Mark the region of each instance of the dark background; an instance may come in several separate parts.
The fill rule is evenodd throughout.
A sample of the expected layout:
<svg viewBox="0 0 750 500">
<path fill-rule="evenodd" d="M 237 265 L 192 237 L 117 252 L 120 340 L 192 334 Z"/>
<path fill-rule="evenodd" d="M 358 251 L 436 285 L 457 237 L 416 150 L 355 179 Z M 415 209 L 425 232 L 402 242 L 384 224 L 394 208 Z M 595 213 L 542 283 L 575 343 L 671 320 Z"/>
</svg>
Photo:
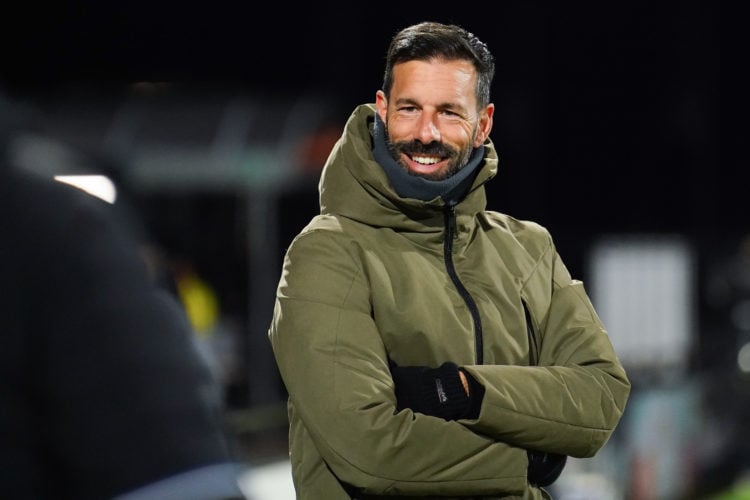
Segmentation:
<svg viewBox="0 0 750 500">
<path fill-rule="evenodd" d="M 4 17 L 2 84 L 13 93 L 41 92 L 81 83 L 112 87 L 135 81 L 166 81 L 211 87 L 228 86 L 278 93 L 317 89 L 339 97 L 343 118 L 356 103 L 372 100 L 381 78 L 385 49 L 390 35 L 408 23 L 429 18 L 462 24 L 486 41 L 497 57 L 497 75 L 493 90 L 497 111 L 493 137 L 504 160 L 491 202 L 496 208 L 543 222 L 564 239 L 600 231 L 676 231 L 699 235 L 745 232 L 744 177 L 738 155 L 740 147 L 729 124 L 741 119 L 736 102 L 746 91 L 736 80 L 742 73 L 741 14 L 718 2 L 611 2 L 587 3 L 493 2 L 491 7 L 469 4 L 360 3 L 356 2 L 288 4 L 284 3 L 174 2 L 83 2 L 16 6 Z"/>
<path fill-rule="evenodd" d="M 546 2 L 522 1 L 479 3 L 352 2 L 291 4 L 286 2 L 132 2 L 115 3 L 95 2 L 28 3 L 11 5 L 3 14 L 1 84 L 11 97 L 38 97 L 81 87 L 115 93 L 136 82 L 168 82 L 197 89 L 208 96 L 231 88 L 274 97 L 316 92 L 332 96 L 337 108 L 331 112 L 342 124 L 355 105 L 372 99 L 381 82 L 385 51 L 391 35 L 404 26 L 425 19 L 461 24 L 485 41 L 498 59 L 493 93 L 496 111 L 492 137 L 501 156 L 500 175 L 488 185 L 489 207 L 548 226 L 572 274 L 585 278 L 587 250 L 598 237 L 613 233 L 680 234 L 690 239 L 698 251 L 702 272 L 711 273 L 711 263 L 732 254 L 742 236 L 749 232 L 744 132 L 746 93 L 746 29 L 741 9 L 726 2 Z M 235 199 L 196 198 L 153 206 L 155 213 L 175 215 L 160 222 L 163 226 L 186 220 L 232 234 L 233 222 L 221 216 L 234 209 Z M 317 192 L 310 186 L 280 198 L 283 241 L 291 238 L 317 209 Z M 205 237 L 193 243 L 217 277 L 231 287 L 237 276 L 219 276 L 228 261 L 216 256 L 222 249 L 241 253 L 233 243 Z"/>
</svg>

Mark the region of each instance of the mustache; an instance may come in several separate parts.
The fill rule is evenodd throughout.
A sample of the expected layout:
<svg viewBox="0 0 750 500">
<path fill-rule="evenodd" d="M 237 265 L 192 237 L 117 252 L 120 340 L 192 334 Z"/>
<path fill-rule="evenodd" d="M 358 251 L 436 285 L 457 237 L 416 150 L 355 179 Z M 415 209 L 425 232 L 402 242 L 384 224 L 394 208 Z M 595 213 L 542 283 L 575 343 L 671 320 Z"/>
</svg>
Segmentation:
<svg viewBox="0 0 750 500">
<path fill-rule="evenodd" d="M 416 140 L 414 141 L 408 141 L 392 143 L 392 148 L 396 151 L 410 155 L 418 155 L 420 154 L 431 155 L 454 158 L 459 154 L 455 149 L 440 142 L 436 141 L 426 144 Z"/>
</svg>

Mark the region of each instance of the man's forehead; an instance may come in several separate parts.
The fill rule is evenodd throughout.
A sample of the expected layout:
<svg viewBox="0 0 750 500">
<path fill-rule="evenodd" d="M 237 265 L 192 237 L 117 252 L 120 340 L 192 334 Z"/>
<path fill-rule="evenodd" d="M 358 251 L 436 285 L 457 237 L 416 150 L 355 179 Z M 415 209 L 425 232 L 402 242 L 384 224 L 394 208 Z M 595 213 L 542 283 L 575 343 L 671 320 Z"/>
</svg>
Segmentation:
<svg viewBox="0 0 750 500">
<path fill-rule="evenodd" d="M 394 75 L 393 86 L 391 90 L 391 103 L 403 100 L 419 103 L 426 100 L 443 107 L 448 106 L 473 107 L 476 103 L 476 93 L 477 73 L 472 63 L 465 60 L 444 60 L 417 60 L 407 61 L 394 66 Z"/>
</svg>

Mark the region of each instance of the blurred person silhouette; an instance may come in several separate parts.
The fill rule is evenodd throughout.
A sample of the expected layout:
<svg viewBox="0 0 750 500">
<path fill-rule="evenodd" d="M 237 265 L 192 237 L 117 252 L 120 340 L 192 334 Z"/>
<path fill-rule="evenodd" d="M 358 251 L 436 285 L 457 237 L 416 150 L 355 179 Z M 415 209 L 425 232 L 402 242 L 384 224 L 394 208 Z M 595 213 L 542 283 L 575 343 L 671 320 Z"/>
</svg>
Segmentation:
<svg viewBox="0 0 750 500">
<path fill-rule="evenodd" d="M 571 278 L 545 227 L 486 209 L 485 184 L 498 173 L 498 155 L 490 137 L 495 109 L 489 98 L 495 60 L 484 43 L 462 27 L 424 21 L 396 33 L 388 48 L 382 90 L 376 91 L 375 102 L 356 106 L 324 167 L 319 184 L 320 210 L 286 250 L 269 337 L 288 396 L 290 458 L 297 498 L 321 500 L 388 498 L 550 498 L 550 489 L 569 457 L 592 457 L 605 445 L 622 416 L 631 385 L 581 282 Z"/>
<path fill-rule="evenodd" d="M 194 336 L 182 308 L 169 292 L 155 284 L 134 241 L 109 204 L 78 189 L 11 165 L 4 148 L 12 126 L 0 133 L 4 153 L 0 162 L 0 273 L 2 277 L 0 351 L 0 497 L 11 499 L 96 499 L 115 498 L 123 500 L 180 499 L 210 500 L 247 498 L 239 480 L 248 469 L 238 457 L 230 431 L 224 426 L 220 394 L 194 343 Z"/>
</svg>

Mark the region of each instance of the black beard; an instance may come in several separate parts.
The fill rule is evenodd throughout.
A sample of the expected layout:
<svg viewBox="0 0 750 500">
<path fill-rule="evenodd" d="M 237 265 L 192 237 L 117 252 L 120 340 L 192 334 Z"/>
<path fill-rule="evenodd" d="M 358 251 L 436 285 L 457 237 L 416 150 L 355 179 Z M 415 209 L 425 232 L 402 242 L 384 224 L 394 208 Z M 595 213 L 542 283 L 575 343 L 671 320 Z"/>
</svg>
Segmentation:
<svg viewBox="0 0 750 500">
<path fill-rule="evenodd" d="M 402 166 L 408 174 L 433 180 L 443 180 L 452 176 L 467 164 L 472 152 L 472 148 L 467 148 L 463 151 L 459 151 L 438 141 L 434 141 L 428 144 L 424 144 L 419 141 L 415 141 L 392 142 L 390 138 L 386 137 L 387 148 L 390 154 L 397 163 Z M 434 155 L 442 157 L 449 158 L 449 166 L 446 172 L 433 175 L 428 175 L 412 172 L 402 160 L 401 153 L 411 156 L 423 154 L 426 155 Z"/>
</svg>

